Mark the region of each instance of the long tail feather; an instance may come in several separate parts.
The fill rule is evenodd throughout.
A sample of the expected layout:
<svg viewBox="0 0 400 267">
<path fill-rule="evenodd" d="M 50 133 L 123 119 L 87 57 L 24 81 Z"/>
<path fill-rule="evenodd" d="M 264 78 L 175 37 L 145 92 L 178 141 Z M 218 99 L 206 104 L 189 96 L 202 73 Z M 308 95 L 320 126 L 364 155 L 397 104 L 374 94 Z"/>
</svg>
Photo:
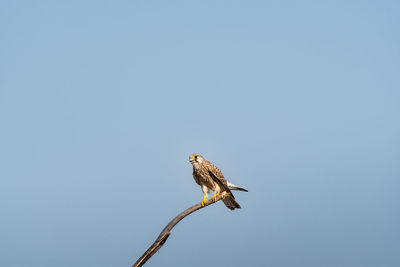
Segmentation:
<svg viewBox="0 0 400 267">
<path fill-rule="evenodd" d="M 231 210 L 233 210 L 237 208 L 238 209 L 242 208 L 241 207 L 237 201 L 235 200 L 233 196 L 231 197 L 227 197 L 223 199 L 223 201 L 226 206 L 227 207 Z"/>
</svg>

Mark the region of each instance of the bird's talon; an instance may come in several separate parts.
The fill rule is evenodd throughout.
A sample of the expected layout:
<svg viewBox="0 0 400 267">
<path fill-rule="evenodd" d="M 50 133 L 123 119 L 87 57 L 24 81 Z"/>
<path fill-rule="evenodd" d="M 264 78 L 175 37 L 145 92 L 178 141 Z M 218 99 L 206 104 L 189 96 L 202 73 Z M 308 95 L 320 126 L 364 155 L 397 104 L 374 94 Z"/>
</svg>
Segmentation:
<svg viewBox="0 0 400 267">
<path fill-rule="evenodd" d="M 204 208 L 205 204 L 207 201 L 206 197 L 204 196 L 202 201 L 201 204 Z"/>
<path fill-rule="evenodd" d="M 217 197 L 219 194 L 219 192 L 214 192 L 212 199 L 214 200 L 215 203 L 217 201 Z"/>
</svg>

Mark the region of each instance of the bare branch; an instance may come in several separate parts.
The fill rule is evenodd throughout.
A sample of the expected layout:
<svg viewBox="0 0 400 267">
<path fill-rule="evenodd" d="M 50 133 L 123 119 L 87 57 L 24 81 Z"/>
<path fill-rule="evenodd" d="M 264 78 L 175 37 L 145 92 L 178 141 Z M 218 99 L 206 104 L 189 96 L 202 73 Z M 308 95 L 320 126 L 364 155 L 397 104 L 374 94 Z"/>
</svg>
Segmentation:
<svg viewBox="0 0 400 267">
<path fill-rule="evenodd" d="M 168 223 L 166 227 L 162 231 L 158 237 L 155 241 L 149 248 L 131 267 L 139 267 L 144 265 L 147 261 L 149 259 L 162 247 L 170 235 L 173 228 L 177 223 L 187 216 L 196 211 L 208 206 L 220 200 L 224 197 L 222 193 L 216 197 L 215 202 L 211 199 L 204 203 L 204 207 L 200 203 L 193 206 L 189 208 L 181 213 Z"/>
</svg>

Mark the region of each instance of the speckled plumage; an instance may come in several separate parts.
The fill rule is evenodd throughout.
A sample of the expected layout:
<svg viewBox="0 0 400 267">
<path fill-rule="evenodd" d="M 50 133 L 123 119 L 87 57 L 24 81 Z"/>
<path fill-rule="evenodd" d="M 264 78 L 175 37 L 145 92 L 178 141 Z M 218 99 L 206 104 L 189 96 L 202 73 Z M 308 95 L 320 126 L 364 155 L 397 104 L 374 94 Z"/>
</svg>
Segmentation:
<svg viewBox="0 0 400 267">
<path fill-rule="evenodd" d="M 241 208 L 229 188 L 231 187 L 232 190 L 236 190 L 247 191 L 247 190 L 234 185 L 227 182 L 219 168 L 210 162 L 204 159 L 204 157 L 197 153 L 191 155 L 189 159 L 193 167 L 193 177 L 197 184 L 201 186 L 205 198 L 207 197 L 210 190 L 224 195 L 223 202 L 229 209 L 233 210 L 237 208 Z"/>
</svg>

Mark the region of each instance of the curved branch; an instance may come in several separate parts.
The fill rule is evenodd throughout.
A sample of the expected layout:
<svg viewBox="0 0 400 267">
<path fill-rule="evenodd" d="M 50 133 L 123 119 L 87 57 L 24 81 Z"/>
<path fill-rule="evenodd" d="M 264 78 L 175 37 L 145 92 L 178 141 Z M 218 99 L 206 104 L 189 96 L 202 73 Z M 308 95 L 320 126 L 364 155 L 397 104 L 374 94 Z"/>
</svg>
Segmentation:
<svg viewBox="0 0 400 267">
<path fill-rule="evenodd" d="M 204 207 L 200 203 L 193 206 L 189 208 L 182 212 L 167 224 L 167 225 L 162 231 L 158 237 L 155 241 L 149 248 L 131 267 L 139 267 L 145 264 L 147 260 L 151 258 L 164 244 L 168 238 L 171 233 L 171 231 L 176 224 L 184 218 L 194 212 L 215 203 L 222 199 L 224 197 L 222 193 L 216 197 L 216 202 L 211 199 L 204 203 Z"/>
</svg>

